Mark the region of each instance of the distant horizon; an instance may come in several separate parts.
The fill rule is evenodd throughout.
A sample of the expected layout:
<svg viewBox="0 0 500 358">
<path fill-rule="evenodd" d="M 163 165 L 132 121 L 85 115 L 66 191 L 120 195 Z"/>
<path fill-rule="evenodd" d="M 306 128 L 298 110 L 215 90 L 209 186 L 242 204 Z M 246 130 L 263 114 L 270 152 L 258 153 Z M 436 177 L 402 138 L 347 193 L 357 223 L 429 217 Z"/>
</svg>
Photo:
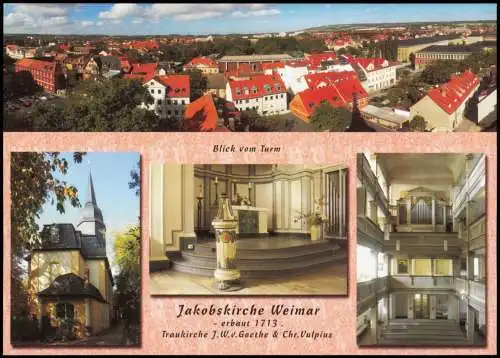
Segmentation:
<svg viewBox="0 0 500 358">
<path fill-rule="evenodd" d="M 233 3 L 193 4 L 23 4 L 4 4 L 4 36 L 20 35 L 51 36 L 107 36 L 112 37 L 125 36 L 129 37 L 138 36 L 158 37 L 163 36 L 238 36 L 286 32 L 310 31 L 315 28 L 335 26 L 344 27 L 373 25 L 412 24 L 467 23 L 496 22 L 496 3 L 444 4 L 278 4 L 239 4 Z M 465 13 L 470 19 L 462 19 Z M 222 17 L 229 21 L 220 21 Z M 177 31 L 182 27 L 183 31 Z"/>
</svg>

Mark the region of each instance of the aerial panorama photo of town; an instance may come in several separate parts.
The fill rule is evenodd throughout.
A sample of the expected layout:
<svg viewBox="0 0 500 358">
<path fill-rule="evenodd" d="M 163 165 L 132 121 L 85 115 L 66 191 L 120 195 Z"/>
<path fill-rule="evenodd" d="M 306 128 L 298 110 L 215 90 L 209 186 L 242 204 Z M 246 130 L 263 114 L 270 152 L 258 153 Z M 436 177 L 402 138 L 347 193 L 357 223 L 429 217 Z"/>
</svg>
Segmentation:
<svg viewBox="0 0 500 358">
<path fill-rule="evenodd" d="M 14 3 L 3 5 L 3 108 L 3 126 L 5 131 L 230 132 L 379 132 L 465 132 L 496 131 L 497 105 L 497 3 L 391 4 L 244 4 L 240 3 L 176 4 L 70 4 Z"/>
</svg>

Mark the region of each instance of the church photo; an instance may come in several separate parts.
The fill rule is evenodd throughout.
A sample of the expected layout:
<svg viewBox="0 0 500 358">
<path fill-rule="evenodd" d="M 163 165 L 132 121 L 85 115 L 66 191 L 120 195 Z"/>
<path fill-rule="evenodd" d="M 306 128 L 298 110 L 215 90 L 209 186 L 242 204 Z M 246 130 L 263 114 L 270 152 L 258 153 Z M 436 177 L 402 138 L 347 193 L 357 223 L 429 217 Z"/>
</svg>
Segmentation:
<svg viewBox="0 0 500 358">
<path fill-rule="evenodd" d="M 362 153 L 357 156 L 357 338 L 359 346 L 398 346 L 433 347 L 486 346 L 487 318 L 487 301 L 487 262 L 486 258 L 487 218 L 496 213 L 486 213 L 486 179 L 487 157 L 480 153 Z"/>
<path fill-rule="evenodd" d="M 150 241 L 149 264 L 150 275 L 149 288 L 152 296 L 171 295 L 347 295 L 348 185 L 348 170 L 344 164 L 323 165 L 267 164 L 170 164 L 154 163 L 150 165 L 149 189 Z"/>
<path fill-rule="evenodd" d="M 13 346 L 61 345 L 104 346 L 138 346 L 140 335 L 140 260 L 139 192 L 140 188 L 139 153 L 57 153 L 13 152 L 11 158 L 11 341 Z"/>
</svg>

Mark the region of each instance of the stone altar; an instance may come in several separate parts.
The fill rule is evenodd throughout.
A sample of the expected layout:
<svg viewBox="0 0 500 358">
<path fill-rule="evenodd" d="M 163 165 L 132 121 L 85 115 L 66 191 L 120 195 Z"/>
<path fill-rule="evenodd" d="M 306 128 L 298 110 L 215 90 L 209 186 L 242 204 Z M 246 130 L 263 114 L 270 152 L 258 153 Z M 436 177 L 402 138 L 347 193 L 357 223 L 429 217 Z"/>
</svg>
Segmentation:
<svg viewBox="0 0 500 358">
<path fill-rule="evenodd" d="M 269 209 L 264 208 L 260 208 L 248 206 L 239 206 L 233 205 L 232 208 L 235 218 L 238 222 L 237 229 L 237 234 L 268 234 L 267 217 Z"/>
</svg>

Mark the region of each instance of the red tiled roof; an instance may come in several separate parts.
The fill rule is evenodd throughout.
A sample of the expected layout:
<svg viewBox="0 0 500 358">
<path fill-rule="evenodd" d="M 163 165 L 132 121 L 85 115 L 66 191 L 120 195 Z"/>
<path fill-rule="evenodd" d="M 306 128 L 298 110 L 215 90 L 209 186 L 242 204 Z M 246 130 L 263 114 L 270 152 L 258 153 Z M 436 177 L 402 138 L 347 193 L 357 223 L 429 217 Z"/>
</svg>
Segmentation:
<svg viewBox="0 0 500 358">
<path fill-rule="evenodd" d="M 147 77 L 144 79 L 144 83 L 148 82 L 152 79 L 160 83 L 167 88 L 167 97 L 172 98 L 178 97 L 183 98 L 190 98 L 190 79 L 188 75 L 171 75 L 169 76 L 159 76 Z"/>
<path fill-rule="evenodd" d="M 307 84 L 310 89 L 313 89 L 338 83 L 341 81 L 352 80 L 358 80 L 356 73 L 352 71 L 333 72 L 331 71 L 329 72 L 322 72 L 318 73 L 310 74 L 304 76 Z"/>
<path fill-rule="evenodd" d="M 145 64 L 138 63 L 134 63 L 132 66 L 131 74 L 138 75 L 143 75 L 147 77 L 152 76 L 153 76 L 157 68 L 157 63 L 143 63 Z"/>
<path fill-rule="evenodd" d="M 130 63 L 126 60 L 120 60 L 120 65 L 122 69 L 129 69 L 131 67 Z"/>
<path fill-rule="evenodd" d="M 143 84 L 145 81 L 146 75 L 128 74 L 124 74 L 123 77 L 125 79 L 137 79 L 141 81 Z"/>
<path fill-rule="evenodd" d="M 366 91 L 357 79 L 352 79 L 339 82 L 330 86 L 322 87 L 314 89 L 309 89 L 298 93 L 297 96 L 299 96 L 303 103 L 306 109 L 311 116 L 314 112 L 316 107 L 320 105 L 324 101 L 329 102 L 332 107 L 343 107 L 353 102 L 354 97 L 354 93 L 357 93 L 357 101 L 369 96 Z"/>
<path fill-rule="evenodd" d="M 196 57 L 198 58 L 194 58 L 186 64 L 186 67 L 195 67 L 199 65 L 202 65 L 208 67 L 217 67 L 217 63 L 213 60 L 209 58 L 205 57 Z"/>
<path fill-rule="evenodd" d="M 234 100 L 256 98 L 266 95 L 285 93 L 286 91 L 285 85 L 279 76 L 263 75 L 259 75 L 247 80 L 236 81 L 230 80 L 229 83 L 231 89 L 233 101 Z M 266 86 L 269 90 L 268 91 L 264 90 Z"/>
<path fill-rule="evenodd" d="M 472 92 L 476 89 L 480 82 L 477 76 L 469 70 L 468 70 L 458 76 L 453 75 L 449 82 L 440 86 L 439 88 L 434 88 L 428 91 L 427 95 L 442 109 L 447 113 L 450 114 L 456 111 L 457 109 Z"/>
<path fill-rule="evenodd" d="M 263 63 L 261 66 L 263 70 L 272 69 L 280 68 L 284 68 L 285 64 L 282 62 L 275 62 L 273 63 Z"/>
<path fill-rule="evenodd" d="M 11 45 L 6 45 L 7 48 L 11 50 L 17 49 L 18 47 L 18 46 L 14 44 L 9 44 Z"/>
<path fill-rule="evenodd" d="M 294 67 L 308 67 L 306 66 L 310 63 L 306 60 L 297 60 L 295 61 L 291 61 L 286 63 L 287 66 Z"/>
<path fill-rule="evenodd" d="M 378 70 L 382 68 L 388 67 L 391 65 L 387 60 L 387 66 L 384 67 L 383 65 L 386 60 L 382 58 L 352 58 L 350 61 L 359 65 L 362 67 L 368 72 L 374 71 Z M 368 67 L 372 64 L 374 69 L 368 70 Z"/>
<path fill-rule="evenodd" d="M 188 131 L 199 131 L 203 132 L 212 131 L 217 131 L 218 113 L 211 94 L 206 95 L 201 97 L 188 105 L 185 110 L 184 129 Z"/>
<path fill-rule="evenodd" d="M 158 42 L 155 40 L 148 40 L 144 41 L 133 41 L 131 42 L 130 47 L 134 48 L 135 49 L 146 49 L 150 50 L 155 48 L 159 48 Z"/>
<path fill-rule="evenodd" d="M 307 58 L 311 65 L 320 65 L 322 62 L 329 61 L 336 59 L 336 55 L 335 52 L 325 52 L 327 53 L 312 54 L 307 57 L 309 58 Z"/>
<path fill-rule="evenodd" d="M 56 62 L 45 61 L 25 58 L 20 60 L 16 62 L 16 68 L 19 67 L 25 68 L 34 69 L 50 72 L 55 72 L 56 66 Z"/>
</svg>

